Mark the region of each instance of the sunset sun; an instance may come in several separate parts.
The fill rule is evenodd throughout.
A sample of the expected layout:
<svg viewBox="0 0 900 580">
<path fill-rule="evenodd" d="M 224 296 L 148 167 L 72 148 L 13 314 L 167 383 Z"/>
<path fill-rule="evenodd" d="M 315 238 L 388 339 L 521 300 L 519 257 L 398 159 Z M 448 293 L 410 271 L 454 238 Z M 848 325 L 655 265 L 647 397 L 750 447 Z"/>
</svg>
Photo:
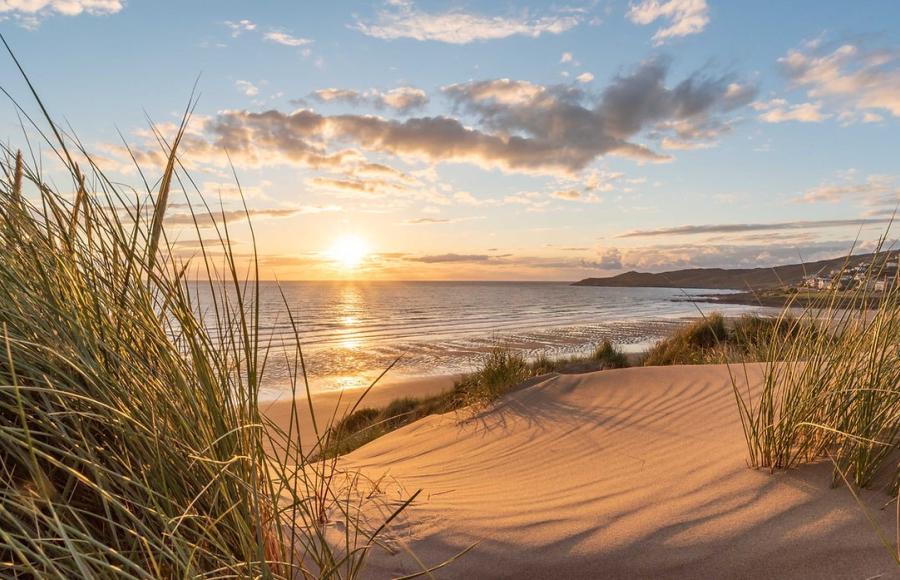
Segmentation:
<svg viewBox="0 0 900 580">
<path fill-rule="evenodd" d="M 355 235 L 346 235 L 337 239 L 329 249 L 326 254 L 335 262 L 343 268 L 348 269 L 355 269 L 365 259 L 369 252 L 369 246 L 365 240 Z"/>
</svg>

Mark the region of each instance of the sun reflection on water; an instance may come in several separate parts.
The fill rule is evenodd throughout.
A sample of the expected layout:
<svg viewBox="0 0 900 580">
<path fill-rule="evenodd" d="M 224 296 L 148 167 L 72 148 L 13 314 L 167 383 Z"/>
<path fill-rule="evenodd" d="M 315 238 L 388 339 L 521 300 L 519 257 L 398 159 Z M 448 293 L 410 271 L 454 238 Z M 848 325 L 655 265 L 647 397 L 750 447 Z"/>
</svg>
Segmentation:
<svg viewBox="0 0 900 580">
<path fill-rule="evenodd" d="M 356 350 L 363 346 L 363 341 L 358 329 L 359 321 L 358 315 L 363 304 L 364 299 L 361 289 L 355 285 L 345 285 L 341 287 L 335 307 L 338 320 L 341 327 L 338 331 L 338 343 L 344 350 Z"/>
<path fill-rule="evenodd" d="M 357 338 L 352 338 L 348 339 L 345 339 L 340 342 L 340 346 L 345 349 L 352 350 L 358 349 L 362 344 L 361 340 Z"/>
</svg>

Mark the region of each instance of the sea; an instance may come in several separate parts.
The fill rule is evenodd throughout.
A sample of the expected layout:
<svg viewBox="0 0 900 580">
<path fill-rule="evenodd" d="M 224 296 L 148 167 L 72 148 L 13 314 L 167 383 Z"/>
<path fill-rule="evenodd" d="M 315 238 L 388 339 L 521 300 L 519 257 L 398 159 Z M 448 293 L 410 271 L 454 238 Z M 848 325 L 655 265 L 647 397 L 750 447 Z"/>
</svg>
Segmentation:
<svg viewBox="0 0 900 580">
<path fill-rule="evenodd" d="M 261 398 L 282 398 L 299 375 L 295 358 L 298 343 L 302 351 L 312 392 L 366 387 L 393 363 L 385 378 L 392 381 L 469 372 L 477 368 L 486 353 L 498 345 L 514 350 L 529 358 L 545 355 L 553 358 L 587 353 L 606 338 L 628 353 L 642 351 L 692 318 L 715 311 L 730 316 L 749 312 L 772 313 L 775 309 L 693 301 L 692 297 L 728 293 L 721 290 L 646 288 L 616 288 L 575 286 L 565 282 L 385 282 L 336 281 L 332 282 L 262 282 L 260 288 L 260 336 L 268 351 Z"/>
</svg>

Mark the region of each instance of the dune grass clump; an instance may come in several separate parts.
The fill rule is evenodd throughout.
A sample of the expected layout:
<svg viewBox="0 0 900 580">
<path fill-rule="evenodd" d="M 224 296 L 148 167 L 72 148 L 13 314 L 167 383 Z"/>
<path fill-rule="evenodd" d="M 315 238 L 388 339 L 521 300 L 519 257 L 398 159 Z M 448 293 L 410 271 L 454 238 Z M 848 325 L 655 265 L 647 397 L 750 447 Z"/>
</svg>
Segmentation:
<svg viewBox="0 0 900 580">
<path fill-rule="evenodd" d="M 585 372 L 628 367 L 628 360 L 626 355 L 609 341 L 604 339 L 587 357 L 578 355 L 553 359 L 543 354 L 530 362 L 520 354 L 502 346 L 495 347 L 484 356 L 481 367 L 476 371 L 465 376 L 457 382 L 453 390 L 443 395 L 452 398 L 454 408 L 477 404 L 489 403 L 504 395 L 529 378 L 553 372 Z"/>
<path fill-rule="evenodd" d="M 257 408 L 268 352 L 258 327 L 260 307 L 255 256 L 235 257 L 226 224 L 213 224 L 218 243 L 204 244 L 197 262 L 182 261 L 166 236 L 164 222 L 170 194 L 191 184 L 176 154 L 190 114 L 170 140 L 157 133 L 165 162 L 161 177 L 141 192 L 109 181 L 75 140 L 65 136 L 39 103 L 47 127 L 32 124 L 71 181 L 58 190 L 40 173 L 41 162 L 4 147 L 0 153 L 0 480 L 0 568 L 4 577 L 39 578 L 257 578 L 358 578 L 367 553 L 385 527 L 365 528 L 356 516 L 358 508 L 335 487 L 335 464 L 314 459 L 314 451 L 303 451 L 296 416 L 287 431 L 265 421 Z M 345 524 L 340 541 L 327 533 L 335 517 Z M 407 502 L 387 517 L 386 525 Z"/>
<path fill-rule="evenodd" d="M 827 457 L 835 462 L 835 481 L 845 478 L 856 486 L 871 486 L 881 474 L 888 474 L 893 492 L 897 491 L 897 453 L 900 448 L 900 287 L 895 283 L 877 296 L 873 295 L 874 280 L 885 279 L 886 255 L 877 254 L 859 288 L 851 291 L 825 291 L 796 318 L 783 314 L 778 323 L 780 329 L 766 350 L 763 389 L 757 398 L 735 389 L 752 466 L 784 470 Z"/>
<path fill-rule="evenodd" d="M 727 339 L 727 332 L 724 318 L 719 314 L 715 313 L 698 320 L 678 330 L 670 336 L 660 341 L 651 348 L 644 359 L 644 365 L 703 364 L 721 356 L 722 352 L 721 348 Z"/>
<path fill-rule="evenodd" d="M 406 397 L 394 400 L 382 409 L 361 408 L 347 415 L 332 427 L 322 452 L 325 457 L 335 457 L 349 452 L 387 433 L 428 415 L 445 413 L 476 404 L 484 404 L 498 398 L 535 373 L 536 369 L 543 369 L 542 363 L 530 364 L 519 354 L 502 347 L 495 347 L 485 355 L 480 369 L 459 379 L 449 391 L 425 398 L 414 398 Z"/>
<path fill-rule="evenodd" d="M 755 314 L 746 314 L 734 320 L 727 320 L 720 314 L 714 313 L 703 317 L 678 330 L 670 336 L 660 341 L 649 350 L 642 364 L 649 366 L 656 366 L 686 364 L 707 364 L 742 361 L 764 361 L 772 341 L 789 339 L 800 331 L 801 325 L 792 325 L 789 312 L 781 317 L 768 317 Z M 805 328 L 814 332 L 816 328 Z"/>
<path fill-rule="evenodd" d="M 608 340 L 604 340 L 601 344 L 596 347 L 591 356 L 591 359 L 602 364 L 603 368 L 612 369 L 625 368 L 629 366 L 629 362 L 627 356 L 622 351 L 617 348 Z"/>
<path fill-rule="evenodd" d="M 470 404 L 477 402 L 487 402 L 495 399 L 504 394 L 511 388 L 517 385 L 530 376 L 530 369 L 527 361 L 521 354 L 502 347 L 495 347 L 484 357 L 481 368 L 461 381 L 466 385 L 463 390 L 465 402 Z"/>
<path fill-rule="evenodd" d="M 425 398 L 412 398 L 406 397 L 393 401 L 383 409 L 361 408 L 346 416 L 334 425 L 331 434 L 322 450 L 323 456 L 331 458 L 350 452 L 383 435 L 429 415 L 446 413 L 470 406 L 487 404 L 508 393 L 529 378 L 576 367 L 580 371 L 622 368 L 629 366 L 626 355 L 606 339 L 587 356 L 576 356 L 553 359 L 543 354 L 530 362 L 520 354 L 502 346 L 497 346 L 484 355 L 480 368 L 460 378 L 449 391 Z"/>
</svg>

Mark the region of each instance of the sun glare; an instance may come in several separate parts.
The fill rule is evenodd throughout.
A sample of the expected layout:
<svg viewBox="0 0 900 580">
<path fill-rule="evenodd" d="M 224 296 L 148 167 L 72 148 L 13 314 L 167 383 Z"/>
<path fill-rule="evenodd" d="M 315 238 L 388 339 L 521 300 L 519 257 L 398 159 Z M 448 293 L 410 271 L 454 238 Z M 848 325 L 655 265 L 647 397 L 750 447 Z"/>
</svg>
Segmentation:
<svg viewBox="0 0 900 580">
<path fill-rule="evenodd" d="M 336 240 L 327 253 L 329 257 L 342 267 L 348 269 L 354 269 L 364 260 L 367 255 L 369 250 L 368 245 L 362 238 L 354 235 L 347 235 Z"/>
</svg>

